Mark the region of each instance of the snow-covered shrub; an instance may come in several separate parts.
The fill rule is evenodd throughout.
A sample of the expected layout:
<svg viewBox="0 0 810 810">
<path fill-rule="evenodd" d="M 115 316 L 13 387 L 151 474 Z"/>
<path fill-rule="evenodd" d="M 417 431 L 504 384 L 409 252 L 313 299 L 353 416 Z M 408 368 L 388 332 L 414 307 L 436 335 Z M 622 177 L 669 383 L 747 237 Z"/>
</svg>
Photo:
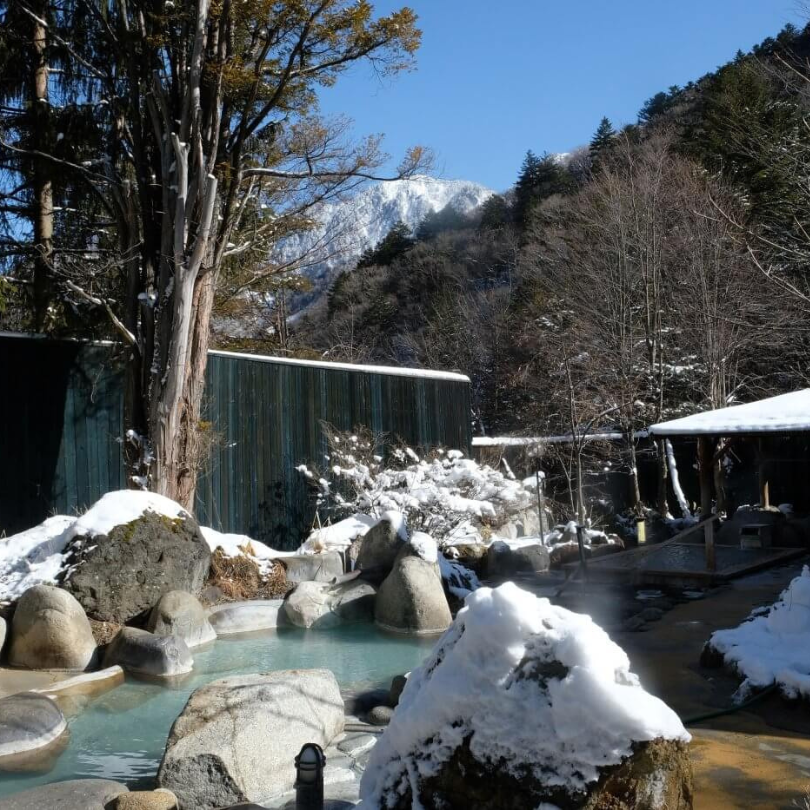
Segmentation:
<svg viewBox="0 0 810 810">
<path fill-rule="evenodd" d="M 379 443 L 369 432 L 359 431 L 352 434 L 330 433 L 329 471 L 321 472 L 304 464 L 298 467 L 299 472 L 307 477 L 317 489 L 319 510 L 333 521 L 358 512 L 379 518 L 388 511 L 402 512 L 411 531 L 422 531 L 433 537 L 440 545 L 481 541 L 483 527 L 496 530 L 511 517 L 536 505 L 531 487 L 492 468 L 465 457 L 460 451 L 438 449 L 422 457 L 413 448 L 402 446 L 390 447 L 384 459 L 379 450 Z"/>
</svg>

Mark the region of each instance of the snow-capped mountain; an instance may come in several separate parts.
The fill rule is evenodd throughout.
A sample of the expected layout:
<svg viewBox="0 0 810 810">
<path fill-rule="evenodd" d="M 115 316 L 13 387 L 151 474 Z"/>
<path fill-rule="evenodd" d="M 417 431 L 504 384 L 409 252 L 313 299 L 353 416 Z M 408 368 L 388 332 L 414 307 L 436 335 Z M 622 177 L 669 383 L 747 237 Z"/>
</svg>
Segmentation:
<svg viewBox="0 0 810 810">
<path fill-rule="evenodd" d="M 318 222 L 315 228 L 284 240 L 274 258 L 283 264 L 299 262 L 303 272 L 314 281 L 323 281 L 332 276 L 336 270 L 352 264 L 366 249 L 375 247 L 399 220 L 414 229 L 428 213 L 439 211 L 449 205 L 461 213 L 474 210 L 495 192 L 473 182 L 460 180 L 444 180 L 423 176 L 418 176 L 411 179 L 381 183 L 367 187 L 349 200 L 322 205 L 313 218 Z"/>
</svg>

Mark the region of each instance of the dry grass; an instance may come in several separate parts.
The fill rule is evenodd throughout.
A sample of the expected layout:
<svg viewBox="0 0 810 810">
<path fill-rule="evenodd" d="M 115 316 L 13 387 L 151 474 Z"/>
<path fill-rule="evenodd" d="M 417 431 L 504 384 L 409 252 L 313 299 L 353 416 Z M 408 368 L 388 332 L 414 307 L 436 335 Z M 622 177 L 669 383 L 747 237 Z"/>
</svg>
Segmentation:
<svg viewBox="0 0 810 810">
<path fill-rule="evenodd" d="M 88 617 L 92 633 L 97 645 L 102 646 L 108 644 L 115 636 L 122 626 L 112 622 L 99 621 Z"/>
<path fill-rule="evenodd" d="M 207 584 L 218 588 L 227 600 L 238 600 L 284 596 L 292 587 L 287 583 L 286 572 L 283 565 L 279 563 L 272 566 L 268 575 L 263 577 L 256 560 L 246 556 L 227 557 L 221 548 L 217 548 L 212 556 L 209 576 Z M 248 547 L 241 549 L 249 553 L 253 550 Z"/>
</svg>

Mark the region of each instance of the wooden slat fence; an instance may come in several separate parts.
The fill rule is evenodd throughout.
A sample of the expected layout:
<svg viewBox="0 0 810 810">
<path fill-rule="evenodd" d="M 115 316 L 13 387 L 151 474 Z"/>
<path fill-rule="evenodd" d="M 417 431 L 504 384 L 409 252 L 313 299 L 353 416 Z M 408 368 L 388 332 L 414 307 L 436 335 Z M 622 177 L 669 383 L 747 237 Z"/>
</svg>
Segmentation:
<svg viewBox="0 0 810 810">
<path fill-rule="evenodd" d="M 305 462 L 322 464 L 326 446 L 322 421 L 346 431 L 362 426 L 400 438 L 415 447 L 447 446 L 469 452 L 471 440 L 469 383 L 464 377 L 357 366 L 276 359 L 212 352 L 209 358 L 204 416 L 211 439 L 211 455 L 200 475 L 196 508 L 199 522 L 224 531 L 244 533 L 280 548 L 294 548 L 313 521 L 314 507 L 304 479 L 294 468 Z M 120 444 L 123 427 L 121 348 L 114 346 L 0 334 L 0 531 L 9 534 L 28 528 L 53 513 L 72 513 L 86 507 L 107 491 L 125 486 Z"/>
</svg>

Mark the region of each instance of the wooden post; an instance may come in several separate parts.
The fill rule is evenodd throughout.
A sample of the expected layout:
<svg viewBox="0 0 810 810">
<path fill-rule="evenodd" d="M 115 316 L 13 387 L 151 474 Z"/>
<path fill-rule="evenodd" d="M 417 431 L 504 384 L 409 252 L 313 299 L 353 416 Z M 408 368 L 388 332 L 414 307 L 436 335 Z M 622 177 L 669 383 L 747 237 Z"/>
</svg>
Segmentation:
<svg viewBox="0 0 810 810">
<path fill-rule="evenodd" d="M 704 534 L 706 565 L 708 572 L 716 569 L 716 562 L 714 540 L 714 523 L 712 519 L 713 460 L 712 443 L 709 437 L 701 436 L 698 439 L 698 454 L 701 498 L 701 520 L 704 524 Z"/>
<path fill-rule="evenodd" d="M 764 442 L 763 438 L 759 438 L 758 443 L 758 454 L 759 458 L 758 469 L 759 479 L 760 501 L 760 506 L 767 509 L 770 505 L 769 484 L 766 469 L 766 464 L 764 448 Z"/>
</svg>

